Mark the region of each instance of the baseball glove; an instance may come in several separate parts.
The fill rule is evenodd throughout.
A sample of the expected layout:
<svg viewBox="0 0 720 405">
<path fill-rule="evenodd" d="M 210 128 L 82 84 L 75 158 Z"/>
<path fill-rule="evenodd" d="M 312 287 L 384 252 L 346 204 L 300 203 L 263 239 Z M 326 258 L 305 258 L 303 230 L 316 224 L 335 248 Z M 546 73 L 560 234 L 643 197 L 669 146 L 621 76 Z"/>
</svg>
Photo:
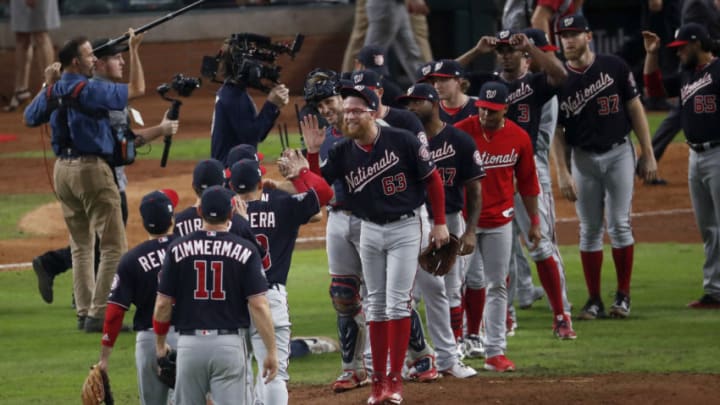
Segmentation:
<svg viewBox="0 0 720 405">
<path fill-rule="evenodd" d="M 418 258 L 419 264 L 422 269 L 435 276 L 442 276 L 448 273 L 452 268 L 461 249 L 461 241 L 454 235 L 450 233 L 450 238 L 448 243 L 437 249 L 432 241 L 420 254 Z"/>
<path fill-rule="evenodd" d="M 160 381 L 169 387 L 174 389 L 176 380 L 177 358 L 177 352 L 174 350 L 168 350 L 165 356 L 157 359 L 158 367 L 159 365 L 158 374 Z"/>
<path fill-rule="evenodd" d="M 83 405 L 98 405 L 102 403 L 109 405 L 114 405 L 114 399 L 111 390 L 108 374 L 104 371 L 100 369 L 97 365 L 92 365 L 89 373 L 83 384 L 81 396 Z"/>
</svg>

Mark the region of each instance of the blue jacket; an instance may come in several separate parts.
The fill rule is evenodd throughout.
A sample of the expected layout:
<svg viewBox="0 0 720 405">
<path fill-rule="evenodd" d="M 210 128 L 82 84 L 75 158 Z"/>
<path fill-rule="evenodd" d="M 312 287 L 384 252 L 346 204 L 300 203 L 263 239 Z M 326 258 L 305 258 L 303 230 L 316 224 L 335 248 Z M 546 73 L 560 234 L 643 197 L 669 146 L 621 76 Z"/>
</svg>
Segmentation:
<svg viewBox="0 0 720 405">
<path fill-rule="evenodd" d="M 123 110 L 128 104 L 128 85 L 96 80 L 89 81 L 84 75 L 69 73 L 63 73 L 60 80 L 53 85 L 52 98 L 70 95 L 77 84 L 82 81 L 88 82 L 79 94 L 77 101 L 85 110 L 98 112 L 95 116 L 87 115 L 82 111 L 72 108 L 67 108 L 67 127 L 59 122 L 57 109 L 50 114 L 49 119 L 52 131 L 52 144 L 54 153 L 59 156 L 61 152 L 61 139 L 69 137 L 75 150 L 81 154 L 108 156 L 113 153 L 114 142 L 110 123 L 106 113 L 110 110 Z M 24 115 L 26 125 L 33 127 L 41 125 L 48 122 L 48 100 L 44 89 L 37 95 L 26 109 Z"/>
<path fill-rule="evenodd" d="M 255 147 L 266 138 L 279 114 L 279 109 L 272 103 L 266 101 L 258 114 L 252 100 L 243 86 L 226 83 L 218 91 L 214 110 L 211 139 L 211 157 L 224 163 L 230 148 L 240 144 L 249 144 Z"/>
</svg>

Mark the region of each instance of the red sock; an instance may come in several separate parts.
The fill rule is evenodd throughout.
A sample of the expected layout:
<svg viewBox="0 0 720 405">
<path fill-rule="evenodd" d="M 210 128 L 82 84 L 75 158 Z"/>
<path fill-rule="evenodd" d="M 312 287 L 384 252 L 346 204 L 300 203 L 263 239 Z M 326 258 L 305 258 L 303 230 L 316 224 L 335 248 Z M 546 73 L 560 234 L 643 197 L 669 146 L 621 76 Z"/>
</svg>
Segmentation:
<svg viewBox="0 0 720 405">
<path fill-rule="evenodd" d="M 397 319 L 388 321 L 388 332 L 390 359 L 390 374 L 399 374 L 401 373 L 408 345 L 410 335 L 411 321 L 409 317 Z"/>
<path fill-rule="evenodd" d="M 373 321 L 368 322 L 369 326 L 370 343 L 372 355 L 372 363 L 374 374 L 385 377 L 387 368 L 388 348 L 388 321 Z M 404 341 L 407 343 L 409 337 L 406 337 Z"/>
<path fill-rule="evenodd" d="M 482 319 L 485 302 L 485 289 L 473 289 L 467 288 L 465 296 L 466 304 L 467 326 L 467 334 L 478 335 L 480 331 L 480 326 Z"/>
<path fill-rule="evenodd" d="M 552 256 L 544 260 L 536 262 L 537 269 L 539 278 L 550 302 L 554 315 L 560 315 L 564 314 L 564 311 L 562 299 L 562 290 L 557 263 Z"/>
<path fill-rule="evenodd" d="M 592 299 L 601 299 L 600 290 L 601 271 L 603 258 L 603 250 L 590 252 L 588 251 L 580 251 L 582 265 L 589 296 Z"/>
<path fill-rule="evenodd" d="M 463 308 L 464 307 L 460 306 L 450 308 L 450 318 L 451 328 L 455 337 L 456 341 L 463 337 Z"/>
<path fill-rule="evenodd" d="M 630 245 L 622 248 L 613 248 L 612 253 L 617 275 L 617 290 L 629 296 L 630 288 L 630 284 L 633 265 L 634 253 L 634 245 Z"/>
</svg>

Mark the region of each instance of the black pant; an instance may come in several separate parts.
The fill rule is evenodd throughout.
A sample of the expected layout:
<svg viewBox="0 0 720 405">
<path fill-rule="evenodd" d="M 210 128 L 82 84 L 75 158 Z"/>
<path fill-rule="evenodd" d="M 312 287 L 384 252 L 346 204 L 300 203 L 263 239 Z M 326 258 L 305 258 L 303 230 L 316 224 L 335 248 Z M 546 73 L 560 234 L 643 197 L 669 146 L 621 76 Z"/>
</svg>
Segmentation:
<svg viewBox="0 0 720 405">
<path fill-rule="evenodd" d="M 681 110 L 679 105 L 671 108 L 666 118 L 665 118 L 657 129 L 652 139 L 653 152 L 656 160 L 659 161 L 668 146 L 673 140 L 675 136 L 679 133 L 682 128 L 681 115 Z"/>
<path fill-rule="evenodd" d="M 65 272 L 72 267 L 72 259 L 70 246 L 68 246 L 55 250 L 48 251 L 39 257 L 46 272 L 52 277 Z M 128 212 L 126 193 L 120 191 L 122 217 L 125 225 L 127 224 Z M 98 267 L 100 259 L 99 240 L 96 236 L 95 247 L 95 258 L 94 256 L 95 273 L 97 274 Z"/>
</svg>

